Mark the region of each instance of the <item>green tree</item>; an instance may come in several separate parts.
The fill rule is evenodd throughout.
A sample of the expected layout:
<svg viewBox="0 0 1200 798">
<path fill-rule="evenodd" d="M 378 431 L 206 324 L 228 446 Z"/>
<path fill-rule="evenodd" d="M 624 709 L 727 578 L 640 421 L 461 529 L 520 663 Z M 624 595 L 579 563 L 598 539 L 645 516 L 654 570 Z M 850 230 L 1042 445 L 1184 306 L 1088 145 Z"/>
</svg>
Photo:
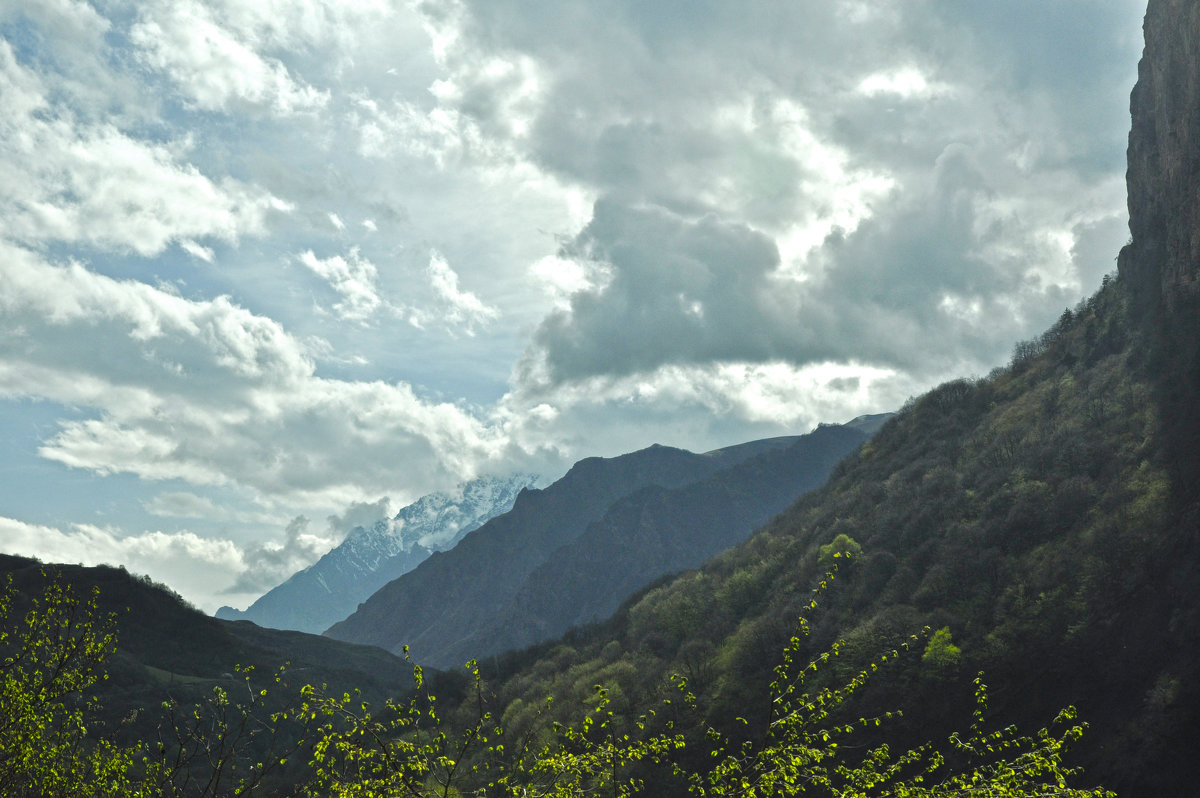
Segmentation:
<svg viewBox="0 0 1200 798">
<path fill-rule="evenodd" d="M 833 565 L 838 558 L 853 558 L 859 556 L 862 551 L 861 545 L 848 535 L 844 533 L 838 533 L 830 543 L 820 547 L 818 553 L 818 564 L 827 568 Z"/>
<path fill-rule="evenodd" d="M 976 709 L 968 735 L 952 734 L 944 750 L 928 743 L 895 754 L 887 744 L 879 744 L 854 761 L 847 752 L 862 748 L 845 742 L 860 729 L 882 726 L 892 715 L 843 720 L 848 701 L 886 664 L 896 659 L 922 637 L 914 634 L 901 648 L 880 655 L 849 680 L 836 686 L 807 689 L 819 672 L 842 652 L 840 642 L 805 664 L 798 658 L 803 639 L 810 633 L 806 614 L 816 608 L 817 596 L 826 588 L 832 573 L 817 588 L 786 647 L 770 687 L 771 713 L 761 734 L 732 749 L 724 736 L 709 727 L 707 734 L 717 764 L 710 771 L 685 773 L 695 795 L 726 798 L 765 798 L 769 796 L 826 795 L 844 798 L 1026 798 L 1030 796 L 1054 796 L 1058 798 L 1112 798 L 1103 788 L 1080 789 L 1068 785 L 1079 773 L 1063 764 L 1062 755 L 1083 734 L 1084 726 L 1076 722 L 1074 708 L 1063 709 L 1052 725 L 1031 736 L 1019 734 L 1013 726 L 994 731 L 986 728 L 987 691 L 980 674 L 975 681 Z M 945 628 L 933 636 L 939 652 L 955 649 Z"/>
<path fill-rule="evenodd" d="M 414 666 L 415 689 L 405 701 L 389 701 L 377 712 L 347 693 L 336 697 L 309 685 L 292 701 L 281 688 L 251 687 L 250 671 L 242 671 L 247 695 L 239 700 L 221 687 L 191 713 L 173 714 L 155 751 L 140 744 L 125 748 L 88 735 L 86 691 L 103 677 L 103 661 L 114 649 L 113 619 L 99 617 L 94 600 L 82 601 L 53 580 L 24 616 L 14 616 L 12 586 L 0 598 L 0 638 L 3 711 L 0 715 L 0 794 L 7 796 L 248 796 L 270 792 L 264 776 L 304 751 L 308 765 L 289 779 L 308 795 L 365 798 L 555 797 L 655 795 L 665 779 L 678 779 L 692 793 L 706 798 L 827 795 L 843 798 L 1015 798 L 1035 795 L 1062 798 L 1108 798 L 1105 790 L 1071 787 L 1079 774 L 1062 763 L 1063 753 L 1085 730 L 1070 707 L 1035 735 L 1020 735 L 1012 726 L 996 731 L 986 727 L 987 692 L 981 676 L 975 680 L 976 707 L 969 733 L 951 735 L 943 748 L 927 743 L 896 753 L 886 744 L 850 745 L 846 740 L 861 730 L 884 725 L 891 716 L 847 718 L 852 699 L 874 675 L 929 633 L 914 635 L 903 646 L 880 655 L 846 681 L 829 683 L 825 667 L 844 652 L 840 642 L 809 661 L 801 659 L 810 616 L 832 573 L 816 589 L 784 649 L 770 686 L 770 712 L 764 727 L 733 745 L 727 735 L 703 722 L 685 678 L 674 677 L 679 691 L 635 718 L 615 713 L 609 691 L 599 684 L 580 724 L 536 728 L 510 741 L 492 715 L 487 688 L 473 662 L 468 667 L 474 686 L 449 723 L 418 666 Z M 957 650 L 945 628 L 929 638 L 924 659 L 957 659 Z M 675 727 L 680 706 L 695 734 Z"/>
<path fill-rule="evenodd" d="M 948 674 L 956 670 L 961 659 L 961 649 L 952 642 L 952 636 L 948 627 L 943 627 L 934 633 L 927 644 L 921 658 L 922 662 L 939 674 Z"/>
<path fill-rule="evenodd" d="M 94 595 L 84 600 L 59 581 L 49 580 L 43 596 L 34 599 L 23 615 L 15 610 L 17 595 L 10 578 L 0 598 L 0 794 L 11 797 L 122 796 L 143 794 L 130 778 L 135 761 L 133 753 L 106 740 L 88 736 L 92 705 L 88 690 L 104 677 L 103 661 L 115 650 L 115 618 L 100 616 Z"/>
</svg>

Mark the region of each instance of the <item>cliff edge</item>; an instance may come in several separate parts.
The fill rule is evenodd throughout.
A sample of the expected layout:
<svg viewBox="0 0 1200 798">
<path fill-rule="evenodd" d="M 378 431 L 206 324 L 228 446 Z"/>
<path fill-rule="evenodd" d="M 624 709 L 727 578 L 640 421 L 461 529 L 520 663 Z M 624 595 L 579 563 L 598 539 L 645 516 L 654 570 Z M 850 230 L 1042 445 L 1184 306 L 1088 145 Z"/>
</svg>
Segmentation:
<svg viewBox="0 0 1200 798">
<path fill-rule="evenodd" d="M 1168 313 L 1193 304 L 1200 295 L 1200 3 L 1195 0 L 1150 0 L 1144 23 L 1145 47 L 1131 101 L 1132 126 L 1129 138 L 1127 180 L 1131 241 L 1120 253 L 1119 271 L 1144 311 Z"/>
</svg>

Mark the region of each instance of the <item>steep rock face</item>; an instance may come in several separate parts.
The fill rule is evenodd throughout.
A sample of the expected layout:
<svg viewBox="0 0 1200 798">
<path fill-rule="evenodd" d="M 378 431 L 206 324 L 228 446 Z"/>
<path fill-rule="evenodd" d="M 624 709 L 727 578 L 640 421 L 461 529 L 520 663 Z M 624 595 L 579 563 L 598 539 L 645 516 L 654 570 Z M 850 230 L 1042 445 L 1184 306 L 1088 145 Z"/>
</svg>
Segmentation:
<svg viewBox="0 0 1200 798">
<path fill-rule="evenodd" d="M 1127 179 L 1131 240 L 1119 257 L 1120 276 L 1136 300 L 1140 324 L 1151 358 L 1147 370 L 1153 375 L 1167 444 L 1164 456 L 1174 475 L 1174 492 L 1180 507 L 1191 506 L 1195 525 L 1200 525 L 1200 418 L 1195 412 L 1195 398 L 1200 392 L 1200 4 L 1193 0 L 1150 0 L 1144 23 L 1145 47 L 1131 101 L 1132 125 L 1129 139 Z"/>
<path fill-rule="evenodd" d="M 1144 24 L 1146 45 L 1131 99 L 1132 126 L 1129 138 L 1127 184 L 1132 242 L 1122 250 L 1118 269 L 1146 310 L 1170 309 L 1194 302 L 1200 291 L 1200 4 L 1192 0 L 1150 0 Z"/>
</svg>

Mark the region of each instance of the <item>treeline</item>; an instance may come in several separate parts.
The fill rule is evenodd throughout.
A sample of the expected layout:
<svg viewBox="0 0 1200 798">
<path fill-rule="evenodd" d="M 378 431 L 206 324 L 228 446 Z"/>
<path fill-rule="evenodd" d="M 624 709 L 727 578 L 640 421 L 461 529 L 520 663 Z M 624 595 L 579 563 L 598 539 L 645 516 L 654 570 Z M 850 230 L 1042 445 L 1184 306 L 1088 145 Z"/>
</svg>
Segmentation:
<svg viewBox="0 0 1200 798">
<path fill-rule="evenodd" d="M 1049 727 L 1029 736 L 986 728 L 987 691 L 980 677 L 975 680 L 975 709 L 968 731 L 950 736 L 943 747 L 924 744 L 901 750 L 881 744 L 849 753 L 848 739 L 890 722 L 891 712 L 869 717 L 847 714 L 856 693 L 907 648 L 923 647 L 923 660 L 953 655 L 947 632 L 915 636 L 832 686 L 816 686 L 842 652 L 839 643 L 810 661 L 801 658 L 812 615 L 833 571 L 810 599 L 773 667 L 767 721 L 752 741 L 732 737 L 700 720 L 687 677 L 673 676 L 670 696 L 631 715 L 616 710 L 610 689 L 594 684 L 589 704 L 576 725 L 547 722 L 515 737 L 493 713 L 494 695 L 473 663 L 449 719 L 420 667 L 413 666 L 413 689 L 407 697 L 371 707 L 352 694 L 334 695 L 308 684 L 295 691 L 285 685 L 286 668 L 266 678 L 243 669 L 233 690 L 216 685 L 207 700 L 186 709 L 166 701 L 162 720 L 149 739 L 123 739 L 120 728 L 97 727 L 93 687 L 105 678 L 105 661 L 115 651 L 116 617 L 99 613 L 95 596 L 83 597 L 51 574 L 44 593 L 19 610 L 12 585 L 0 596 L 0 700 L 0 792 L 6 796 L 179 796 L 508 796 L 661 795 L 666 782 L 698 796 L 826 794 L 844 796 L 1103 796 L 1103 790 L 1071 787 L 1077 773 L 1063 764 L 1062 754 L 1084 731 L 1069 707 Z M 825 551 L 831 561 L 843 556 L 841 544 Z"/>
</svg>

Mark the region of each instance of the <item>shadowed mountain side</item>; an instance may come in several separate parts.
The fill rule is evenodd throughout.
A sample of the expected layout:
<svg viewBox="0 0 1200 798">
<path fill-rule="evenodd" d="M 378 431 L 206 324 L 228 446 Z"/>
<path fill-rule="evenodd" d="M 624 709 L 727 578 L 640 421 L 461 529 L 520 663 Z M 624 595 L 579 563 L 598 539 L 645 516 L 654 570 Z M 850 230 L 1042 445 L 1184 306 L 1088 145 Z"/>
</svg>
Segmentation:
<svg viewBox="0 0 1200 798">
<path fill-rule="evenodd" d="M 17 592 L 15 609 L 23 613 L 33 597 L 41 596 L 48 576 L 69 584 L 77 595 L 86 597 L 96 588 L 99 612 L 117 617 L 117 651 L 108 663 L 110 677 L 97 688 L 106 716 L 120 719 L 134 710 L 156 709 L 169 694 L 185 705 L 209 694 L 214 686 L 236 684 L 236 667 L 253 667 L 259 679 L 267 680 L 285 663 L 297 689 L 303 683 L 328 684 L 334 690 L 361 689 L 365 700 L 379 701 L 411 687 L 411 668 L 401 659 L 375 647 L 349 644 L 310 634 L 262 629 L 247 621 L 233 622 L 212 618 L 187 604 L 169 589 L 116 567 L 45 564 L 29 558 L 0 554 L 0 580 L 10 576 Z"/>
<path fill-rule="evenodd" d="M 258 599 L 245 612 L 222 606 L 215 615 L 221 620 L 249 622 L 273 629 L 291 629 L 318 635 L 331 624 L 353 612 L 359 602 L 373 591 L 411 570 L 431 555 L 430 550 L 418 545 L 380 559 L 375 569 L 367 569 L 345 554 L 352 549 L 355 541 L 349 538 L 332 551 L 327 553 L 315 564 L 296 573 Z"/>
<path fill-rule="evenodd" d="M 838 461 L 865 441 L 868 435 L 845 426 L 823 426 L 783 448 L 765 448 L 756 456 L 691 485 L 673 489 L 651 486 L 617 502 L 578 538 L 557 550 L 523 582 L 509 606 L 498 611 L 489 625 L 429 659 L 435 667 L 451 667 L 469 658 L 529 645 L 563 634 L 571 627 L 606 619 L 631 595 L 662 575 L 699 566 L 704 560 L 746 539 L 753 531 L 792 503 L 797 497 L 822 485 Z"/>
<path fill-rule="evenodd" d="M 387 584 L 360 606 L 357 611 L 325 632 L 332 638 L 380 646 L 396 652 L 408 644 L 417 660 L 425 662 L 433 651 L 453 642 L 486 623 L 497 606 L 506 606 L 525 577 L 545 561 L 550 552 L 575 539 L 615 501 L 651 484 L 674 488 L 716 473 L 725 463 L 725 458 L 657 445 L 615 458 L 587 458 L 576 463 L 565 476 L 543 490 L 522 490 L 511 511 L 492 519 L 467 536 L 448 552 L 436 553 L 412 571 Z"/>
<path fill-rule="evenodd" d="M 748 535 L 751 530 L 809 488 L 823 481 L 835 462 L 866 439 L 866 434 L 845 428 L 823 427 L 807 436 L 751 442 L 700 455 L 658 445 L 610 460 L 591 458 L 578 462 L 565 477 L 543 491 L 523 493 L 510 513 L 496 518 L 465 538 L 454 550 L 434 557 L 377 592 L 353 615 L 326 633 L 339 639 L 376 645 L 398 653 L 406 644 L 416 660 L 431 666 L 452 667 L 472 657 L 486 657 L 529 639 L 541 639 L 551 632 L 535 632 L 537 623 L 558 630 L 562 620 L 537 620 L 550 603 L 566 603 L 576 607 L 616 607 L 624 597 L 659 575 L 693 565 Z M 616 574 L 602 581 L 605 590 L 621 591 L 613 596 L 595 596 L 598 586 L 587 576 L 580 591 L 563 582 L 577 574 L 554 577 L 560 566 L 559 552 L 583 538 L 594 541 L 596 535 L 612 539 L 600 545 L 620 547 L 619 568 L 637 561 L 636 574 L 623 581 Z M 712 492 L 706 512 L 737 521 L 730 529 L 709 529 L 703 516 L 692 513 L 687 502 Z M 562 563 L 586 574 L 590 543 L 584 542 L 566 551 Z M 672 499 L 660 512 L 651 509 L 654 502 L 681 488 L 706 480 L 714 483 L 686 498 Z M 802 452 L 817 459 L 811 477 L 799 478 L 790 458 Z M 520 637 L 508 638 L 503 627 L 516 609 L 522 610 Z M 620 507 L 607 529 L 603 524 L 593 533 L 588 527 L 613 512 L 615 503 Z M 713 485 L 731 479 L 737 486 L 714 492 Z M 740 482 L 735 473 L 744 466 L 753 475 Z M 774 481 L 766 473 L 789 463 Z M 802 441 L 814 436 L 821 443 L 797 448 Z M 528 582 L 541 569 L 537 585 Z M 756 501 L 772 509 L 753 509 Z M 692 547 L 684 539 L 695 534 Z M 824 445 L 832 451 L 816 453 Z"/>
<path fill-rule="evenodd" d="M 435 551 L 446 550 L 489 519 L 510 510 L 520 490 L 533 485 L 539 478 L 531 474 L 517 474 L 504 477 L 485 476 L 461 485 L 452 493 L 432 493 L 401 509 L 392 519 L 384 518 L 353 528 L 343 541 L 310 566 L 298 572 L 256 600 L 245 612 L 222 606 L 215 615 L 226 620 L 248 620 L 265 627 L 292 629 L 317 634 L 352 613 L 358 605 L 382 586 L 416 567 Z"/>
</svg>

